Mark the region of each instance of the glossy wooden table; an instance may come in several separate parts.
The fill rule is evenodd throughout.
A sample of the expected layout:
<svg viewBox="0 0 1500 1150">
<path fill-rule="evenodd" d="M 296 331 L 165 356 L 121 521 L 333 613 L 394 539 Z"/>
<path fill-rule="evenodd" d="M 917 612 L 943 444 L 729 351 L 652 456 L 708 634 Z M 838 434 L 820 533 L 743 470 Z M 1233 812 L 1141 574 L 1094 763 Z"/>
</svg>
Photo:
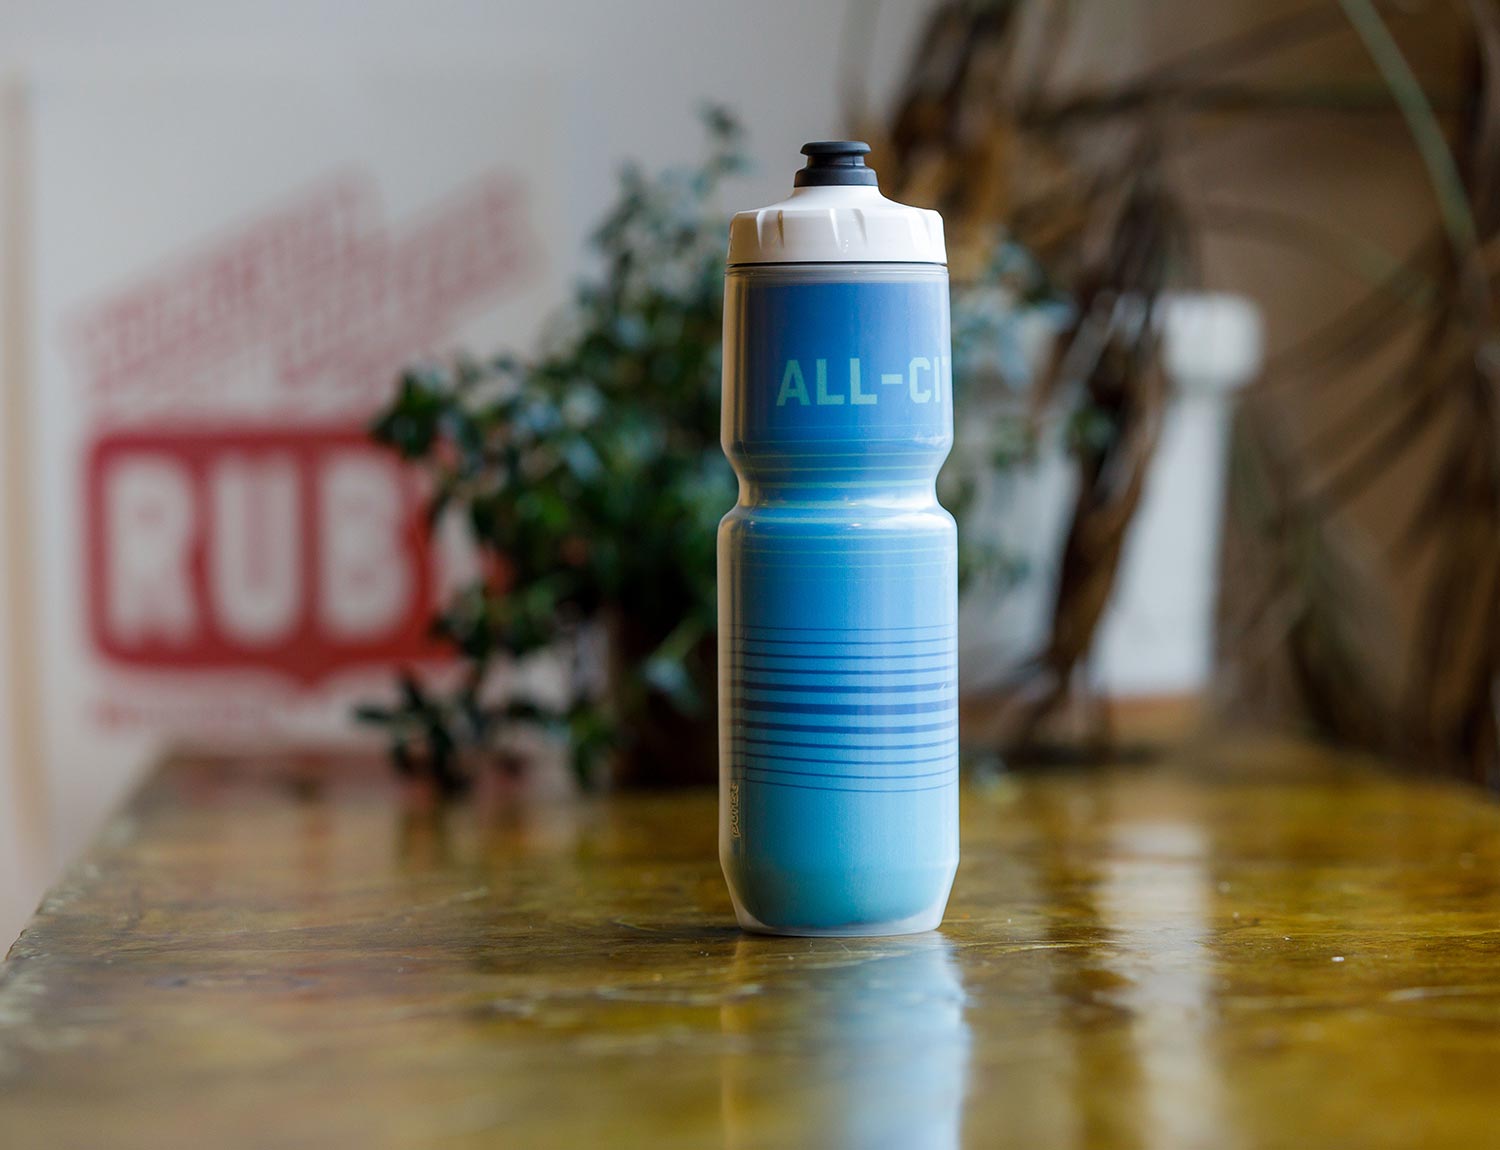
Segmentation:
<svg viewBox="0 0 1500 1150">
<path fill-rule="evenodd" d="M 19 1147 L 718 1147 L 1384 1147 L 1500 1145 L 1500 807 L 1456 786 L 1407 781 L 1303 748 L 1249 747 L 1192 753 L 1164 766 L 1039 774 L 971 790 L 964 799 L 964 860 L 943 932 L 886 942 L 750 938 L 735 930 L 714 856 L 713 798 L 707 794 L 471 805 L 445 814 L 411 806 L 374 762 L 179 760 L 160 771 L 47 899 L 0 972 L 0 1146 Z"/>
</svg>

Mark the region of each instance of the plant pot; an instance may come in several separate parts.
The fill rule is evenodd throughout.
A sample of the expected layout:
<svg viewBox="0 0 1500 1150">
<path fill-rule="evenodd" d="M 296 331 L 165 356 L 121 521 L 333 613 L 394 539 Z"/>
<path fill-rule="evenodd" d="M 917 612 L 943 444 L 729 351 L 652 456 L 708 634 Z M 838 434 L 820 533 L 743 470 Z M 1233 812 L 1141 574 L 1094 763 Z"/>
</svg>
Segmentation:
<svg viewBox="0 0 1500 1150">
<path fill-rule="evenodd" d="M 1260 313 L 1243 297 L 1209 293 L 1182 293 L 1165 296 L 1159 303 L 1165 369 L 1172 388 L 1158 445 L 1124 551 L 1109 604 L 1101 619 L 1086 673 L 1093 691 L 1109 697 L 1192 696 L 1206 690 L 1211 675 L 1218 546 L 1224 496 L 1227 431 L 1235 393 L 1258 372 L 1263 353 Z M 971 526 L 994 537 L 1026 567 L 1025 579 L 997 595 L 983 592 L 967 596 L 961 610 L 960 657 L 967 693 L 982 695 L 1008 686 L 1045 644 L 1051 623 L 1060 561 L 1078 484 L 1076 468 L 1067 450 L 1065 418 L 1056 410 L 1046 413 L 1036 456 L 1019 467 L 983 476 Z M 991 411 L 979 411 L 963 431 L 983 444 L 987 425 L 1024 410 L 1025 399 L 1003 397 Z M 1036 336 L 1033 372 L 1040 375 L 1045 342 Z"/>
<path fill-rule="evenodd" d="M 664 788 L 712 784 L 718 778 L 716 637 L 709 635 L 689 654 L 689 669 L 701 697 L 701 709 L 695 714 L 682 713 L 666 695 L 656 691 L 642 692 L 638 670 L 663 641 L 664 634 L 640 624 L 622 612 L 609 615 L 606 627 L 608 643 L 608 693 L 614 713 L 625 716 L 625 740 L 612 761 L 611 785 L 630 788 Z"/>
</svg>

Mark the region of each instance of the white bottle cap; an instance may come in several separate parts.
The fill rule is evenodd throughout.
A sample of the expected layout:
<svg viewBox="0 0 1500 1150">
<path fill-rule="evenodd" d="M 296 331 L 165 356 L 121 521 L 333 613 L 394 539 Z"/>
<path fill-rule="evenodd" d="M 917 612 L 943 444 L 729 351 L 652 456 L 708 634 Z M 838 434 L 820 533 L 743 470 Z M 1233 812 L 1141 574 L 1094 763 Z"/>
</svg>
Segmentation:
<svg viewBox="0 0 1500 1150">
<path fill-rule="evenodd" d="M 863 163 L 869 145 L 850 140 L 807 143 L 801 151 L 810 158 L 807 166 L 797 173 L 795 190 L 789 198 L 761 209 L 737 213 L 731 222 L 728 264 L 879 262 L 946 264 L 943 224 L 938 212 L 901 205 L 880 195 L 874 171 Z"/>
</svg>

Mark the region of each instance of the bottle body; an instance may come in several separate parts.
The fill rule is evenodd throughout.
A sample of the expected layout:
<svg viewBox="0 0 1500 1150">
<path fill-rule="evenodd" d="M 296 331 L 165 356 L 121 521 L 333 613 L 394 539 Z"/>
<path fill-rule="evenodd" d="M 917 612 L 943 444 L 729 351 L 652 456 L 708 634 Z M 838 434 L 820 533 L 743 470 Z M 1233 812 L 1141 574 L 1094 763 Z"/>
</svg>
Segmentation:
<svg viewBox="0 0 1500 1150">
<path fill-rule="evenodd" d="M 806 264 L 731 266 L 726 280 L 723 443 L 740 479 L 740 499 L 719 528 L 720 856 L 739 920 L 748 929 L 801 934 L 885 934 L 930 929 L 940 921 L 958 860 L 957 796 L 956 527 L 934 494 L 936 475 L 953 442 L 947 272 L 942 265 L 910 263 Z"/>
</svg>

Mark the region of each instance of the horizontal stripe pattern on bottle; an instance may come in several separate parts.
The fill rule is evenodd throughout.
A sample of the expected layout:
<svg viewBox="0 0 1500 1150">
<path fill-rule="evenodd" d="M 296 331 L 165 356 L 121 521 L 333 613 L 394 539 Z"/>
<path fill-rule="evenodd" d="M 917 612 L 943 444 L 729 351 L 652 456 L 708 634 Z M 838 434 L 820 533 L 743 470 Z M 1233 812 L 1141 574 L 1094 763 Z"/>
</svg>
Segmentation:
<svg viewBox="0 0 1500 1150">
<path fill-rule="evenodd" d="M 862 793 L 923 791 L 954 785 L 958 774 L 956 630 L 950 625 L 878 628 L 760 627 L 741 625 L 721 635 L 725 656 L 721 690 L 727 705 L 723 749 L 731 779 L 758 785 Z"/>
</svg>

